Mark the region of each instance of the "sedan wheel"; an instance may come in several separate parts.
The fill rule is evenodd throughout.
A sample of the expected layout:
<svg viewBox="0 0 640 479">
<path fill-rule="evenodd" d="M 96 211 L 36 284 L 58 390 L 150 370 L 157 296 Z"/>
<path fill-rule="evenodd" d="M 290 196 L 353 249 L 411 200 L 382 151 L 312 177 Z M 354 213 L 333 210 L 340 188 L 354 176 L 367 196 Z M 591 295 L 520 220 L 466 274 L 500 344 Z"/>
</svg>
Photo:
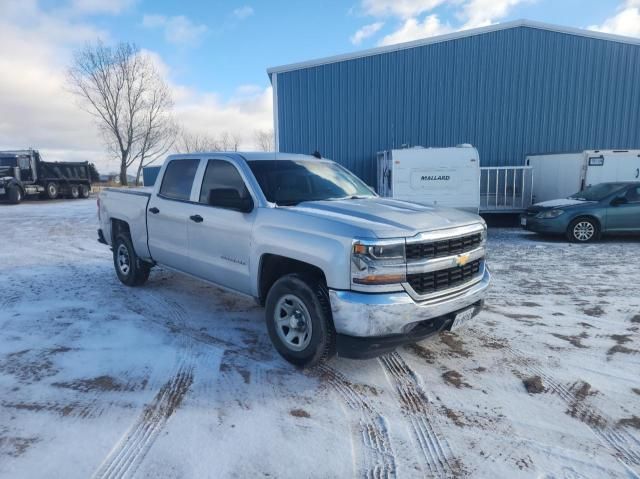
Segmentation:
<svg viewBox="0 0 640 479">
<path fill-rule="evenodd" d="M 569 236 L 572 241 L 583 243 L 592 241 L 598 236 L 598 227 L 591 219 L 585 218 L 580 218 L 573 221 L 569 228 Z"/>
</svg>

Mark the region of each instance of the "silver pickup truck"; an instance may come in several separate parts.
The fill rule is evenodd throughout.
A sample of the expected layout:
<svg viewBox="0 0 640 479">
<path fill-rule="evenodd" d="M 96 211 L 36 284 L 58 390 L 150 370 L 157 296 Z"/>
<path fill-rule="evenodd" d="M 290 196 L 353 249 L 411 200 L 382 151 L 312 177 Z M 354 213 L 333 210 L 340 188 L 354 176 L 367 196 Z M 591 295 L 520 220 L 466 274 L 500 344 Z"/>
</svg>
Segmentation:
<svg viewBox="0 0 640 479">
<path fill-rule="evenodd" d="M 486 224 L 479 216 L 451 209 L 441 209 L 379 197 L 356 176 L 332 161 L 309 156 L 273 153 L 205 153 L 170 156 L 163 165 L 153 189 L 104 189 L 98 198 L 99 241 L 111 246 L 116 273 L 125 286 L 143 285 L 154 265 L 184 273 L 251 297 L 266 308 L 266 327 L 274 346 L 285 359 L 298 366 L 310 366 L 338 354 L 345 357 L 368 358 L 389 352 L 402 344 L 416 342 L 442 330 L 456 328 L 479 312 L 491 277 L 485 262 Z"/>
</svg>

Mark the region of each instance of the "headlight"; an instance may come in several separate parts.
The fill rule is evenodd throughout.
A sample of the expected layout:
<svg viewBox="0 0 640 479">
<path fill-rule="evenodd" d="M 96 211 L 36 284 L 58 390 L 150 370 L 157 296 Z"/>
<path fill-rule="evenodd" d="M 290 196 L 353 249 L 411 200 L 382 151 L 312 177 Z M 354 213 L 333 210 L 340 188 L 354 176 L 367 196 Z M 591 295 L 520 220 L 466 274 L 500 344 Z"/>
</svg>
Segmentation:
<svg viewBox="0 0 640 479">
<path fill-rule="evenodd" d="M 565 212 L 563 210 L 555 209 L 552 210 L 544 211 L 538 214 L 536 218 L 545 219 L 549 219 L 558 217 L 564 213 Z"/>
<path fill-rule="evenodd" d="M 405 239 L 375 241 L 357 240 L 353 246 L 351 266 L 352 276 L 352 284 L 357 285 L 368 286 L 398 284 L 406 281 Z"/>
</svg>

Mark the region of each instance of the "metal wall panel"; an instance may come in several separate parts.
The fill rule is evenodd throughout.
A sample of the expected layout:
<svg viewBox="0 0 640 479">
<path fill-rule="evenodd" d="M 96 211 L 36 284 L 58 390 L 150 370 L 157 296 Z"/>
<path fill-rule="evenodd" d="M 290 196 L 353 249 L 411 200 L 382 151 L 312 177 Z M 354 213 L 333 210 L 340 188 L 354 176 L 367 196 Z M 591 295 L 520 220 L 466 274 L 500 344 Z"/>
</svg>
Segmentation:
<svg viewBox="0 0 640 479">
<path fill-rule="evenodd" d="M 576 151 L 588 149 L 640 148 L 640 46 L 522 26 L 382 54 L 278 73 L 277 91 L 280 152 L 309 153 L 316 150 L 346 166 L 371 184 L 375 184 L 376 152 L 405 145 L 441 147 L 471 142 L 479 151 L 482 166 L 522 165 L 527 154 Z"/>
</svg>

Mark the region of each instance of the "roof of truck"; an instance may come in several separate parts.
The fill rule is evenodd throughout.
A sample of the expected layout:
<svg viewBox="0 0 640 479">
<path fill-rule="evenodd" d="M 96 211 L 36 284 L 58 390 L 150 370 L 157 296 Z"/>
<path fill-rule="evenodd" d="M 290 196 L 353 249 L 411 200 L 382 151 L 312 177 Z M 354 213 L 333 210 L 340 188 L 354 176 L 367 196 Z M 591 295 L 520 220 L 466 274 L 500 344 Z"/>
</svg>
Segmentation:
<svg viewBox="0 0 640 479">
<path fill-rule="evenodd" d="M 28 155 L 32 154 L 35 150 L 6 150 L 4 151 L 0 151 L 0 156 L 17 156 Z"/>
<path fill-rule="evenodd" d="M 232 157 L 243 159 L 247 161 L 270 160 L 285 160 L 294 161 L 311 160 L 318 161 L 318 158 L 312 155 L 308 155 L 276 152 L 229 152 L 211 151 L 209 152 L 202 152 L 187 154 L 178 154 L 170 155 L 168 159 L 183 158 L 206 157 L 213 157 L 217 156 Z M 330 160 L 326 158 L 321 158 L 324 160 Z"/>
</svg>

